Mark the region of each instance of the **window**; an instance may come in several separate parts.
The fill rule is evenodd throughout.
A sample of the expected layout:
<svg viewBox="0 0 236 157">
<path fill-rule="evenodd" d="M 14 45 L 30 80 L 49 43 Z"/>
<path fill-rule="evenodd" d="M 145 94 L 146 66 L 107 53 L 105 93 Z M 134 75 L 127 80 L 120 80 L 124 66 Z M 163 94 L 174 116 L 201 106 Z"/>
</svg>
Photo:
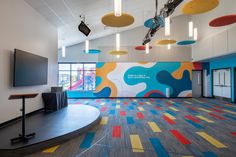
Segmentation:
<svg viewBox="0 0 236 157">
<path fill-rule="evenodd" d="M 88 91 L 95 90 L 96 72 L 96 64 L 94 63 L 59 63 L 59 86 L 62 86 L 64 90 L 69 90 Z"/>
</svg>

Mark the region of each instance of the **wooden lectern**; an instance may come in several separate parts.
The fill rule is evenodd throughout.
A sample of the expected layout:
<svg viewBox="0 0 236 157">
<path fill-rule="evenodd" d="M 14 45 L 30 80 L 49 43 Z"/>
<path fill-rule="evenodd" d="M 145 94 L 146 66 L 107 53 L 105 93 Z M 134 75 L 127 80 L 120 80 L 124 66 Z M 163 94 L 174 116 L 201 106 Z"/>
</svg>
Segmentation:
<svg viewBox="0 0 236 157">
<path fill-rule="evenodd" d="M 27 141 L 35 136 L 35 133 L 26 134 L 25 131 L 26 125 L 25 121 L 26 117 L 25 112 L 25 99 L 29 98 L 33 98 L 37 96 L 38 94 L 39 93 L 35 93 L 33 94 L 26 94 L 10 95 L 11 96 L 7 99 L 11 100 L 16 99 L 22 99 L 22 110 L 21 108 L 22 114 L 22 132 L 23 133 L 19 134 L 19 137 L 11 139 L 11 143 L 14 144 L 20 142 L 27 142 Z"/>
</svg>

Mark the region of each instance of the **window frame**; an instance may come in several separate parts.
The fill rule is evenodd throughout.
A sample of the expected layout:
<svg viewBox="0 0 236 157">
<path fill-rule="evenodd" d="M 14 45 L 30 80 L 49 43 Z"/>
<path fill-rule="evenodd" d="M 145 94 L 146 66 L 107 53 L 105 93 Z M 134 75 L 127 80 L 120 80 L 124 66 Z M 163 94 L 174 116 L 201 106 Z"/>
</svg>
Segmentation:
<svg viewBox="0 0 236 157">
<path fill-rule="evenodd" d="M 58 81 L 58 85 L 59 83 L 59 75 L 60 71 L 69 71 L 70 75 L 70 82 L 69 89 L 67 89 L 67 90 L 72 91 L 74 91 L 72 90 L 71 90 L 72 82 L 72 72 L 78 71 L 82 71 L 83 73 L 82 80 L 83 78 L 83 90 L 74 90 L 75 91 L 83 91 L 81 92 L 90 91 L 95 91 L 96 89 L 96 78 L 95 79 L 95 83 L 94 81 L 95 87 L 95 88 L 91 90 L 85 90 L 85 80 L 84 82 L 85 72 L 87 71 L 94 72 L 95 76 L 96 77 L 96 62 L 58 62 L 58 77 L 57 75 Z M 72 64 L 82 64 L 83 66 L 83 70 L 72 70 Z M 70 69 L 68 70 L 60 70 L 59 67 L 60 64 L 68 64 L 70 65 Z M 93 64 L 95 65 L 95 69 L 93 70 L 84 70 L 85 68 L 84 69 L 85 64 Z"/>
</svg>

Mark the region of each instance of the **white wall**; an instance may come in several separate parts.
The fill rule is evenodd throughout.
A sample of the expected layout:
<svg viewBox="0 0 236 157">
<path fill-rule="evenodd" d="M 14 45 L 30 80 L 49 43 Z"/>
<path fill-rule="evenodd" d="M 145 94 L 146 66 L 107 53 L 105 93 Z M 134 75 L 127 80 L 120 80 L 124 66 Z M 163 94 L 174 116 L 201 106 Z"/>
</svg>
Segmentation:
<svg viewBox="0 0 236 157">
<path fill-rule="evenodd" d="M 225 55 L 236 52 L 235 39 L 236 41 L 236 24 L 232 24 L 228 26 L 218 27 L 211 27 L 209 26 L 209 22 L 215 18 L 231 14 L 235 14 L 235 10 L 236 2 L 235 0 L 221 0 L 219 6 L 215 9 L 209 12 L 202 14 L 194 16 L 193 17 L 194 26 L 198 28 L 199 36 L 199 41 L 193 46 L 192 51 L 193 60 L 198 61 L 212 58 Z"/>
<path fill-rule="evenodd" d="M 221 32 L 219 32 L 207 38 L 205 38 L 199 41 L 192 47 L 192 52 L 193 60 L 195 61 L 199 61 L 209 59 L 216 57 L 227 55 L 231 54 L 236 52 L 236 43 L 235 45 L 236 37 L 236 24 L 234 24 L 233 27 L 228 29 Z"/>
<path fill-rule="evenodd" d="M 57 29 L 49 23 L 23 0 L 1 0 L 0 3 L 0 101 L 0 123 L 2 123 L 17 117 L 20 116 L 21 100 L 8 100 L 9 95 L 13 94 L 30 93 L 38 93 L 40 94 L 37 98 L 31 99 L 26 100 L 26 111 L 30 112 L 34 111 L 43 107 L 43 104 L 41 96 L 42 92 L 49 91 L 51 86 L 57 85 Z M 12 83 L 13 67 L 12 60 L 14 48 L 24 50 L 45 57 L 49 58 L 48 79 L 48 84 L 43 86 L 13 88 Z"/>
<path fill-rule="evenodd" d="M 232 25 L 221 27 L 215 27 L 217 28 L 211 27 L 209 26 L 209 22 L 214 19 L 218 17 L 219 17 L 231 14 L 235 14 L 235 10 L 236 2 L 235 0 L 220 0 L 220 4 L 214 9 L 206 13 L 196 15 L 192 16 L 193 21 L 194 23 L 194 27 L 198 27 L 199 39 L 202 39 L 207 38 L 225 30 L 229 29 L 230 28 L 234 26 Z"/>
<path fill-rule="evenodd" d="M 133 48 L 136 46 L 141 45 L 144 37 L 148 30 L 148 29 L 143 27 L 138 27 L 128 31 L 124 31 L 120 33 L 121 35 L 121 50 L 125 50 L 128 51 L 128 55 L 122 56 L 117 60 L 116 56 L 109 55 L 109 51 L 115 49 L 115 34 L 93 40 L 90 41 L 90 49 L 99 49 L 103 52 L 98 55 L 85 54 L 83 51 L 85 46 L 84 43 L 82 43 L 72 46 L 68 47 L 66 51 L 66 57 L 64 58 L 61 57 L 61 50 L 59 50 L 59 54 L 58 58 L 59 62 L 113 62 L 111 61 L 120 62 L 131 62 L 148 61 L 152 62 L 159 61 L 192 61 L 191 54 L 191 46 L 180 46 L 174 45 L 171 50 L 167 50 L 167 46 L 159 46 L 156 44 L 158 40 L 165 39 L 174 39 L 178 41 L 184 40 L 188 39 L 188 23 L 192 17 L 184 15 L 173 17 L 171 27 L 171 37 L 164 37 L 164 28 L 158 31 L 150 44 L 154 48 L 150 50 L 150 54 L 145 54 L 145 51 L 138 51 Z"/>
</svg>

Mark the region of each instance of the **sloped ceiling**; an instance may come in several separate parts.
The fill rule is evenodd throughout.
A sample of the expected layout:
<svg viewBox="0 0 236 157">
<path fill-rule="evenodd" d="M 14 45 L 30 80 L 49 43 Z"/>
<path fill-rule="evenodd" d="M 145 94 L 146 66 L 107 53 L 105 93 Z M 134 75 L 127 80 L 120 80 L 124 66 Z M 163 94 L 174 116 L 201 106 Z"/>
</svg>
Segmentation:
<svg viewBox="0 0 236 157">
<path fill-rule="evenodd" d="M 101 17 L 105 14 L 113 11 L 113 0 L 24 0 L 36 10 L 50 22 L 58 28 L 59 48 L 63 44 L 67 46 L 77 44 L 87 39 L 83 34 L 79 32 L 77 27 L 80 22 L 80 15 L 86 15 L 86 23 L 88 24 L 92 31 L 88 39 L 94 39 L 112 34 L 118 31 L 119 32 L 132 29 L 137 27 L 142 26 L 145 20 L 154 16 L 155 10 L 155 0 L 123 0 L 123 11 L 129 13 L 135 17 L 135 22 L 130 26 L 122 28 L 113 28 L 105 27 L 101 22 Z M 159 9 L 163 7 L 167 0 L 159 0 Z M 181 6 L 179 6 L 175 12 L 174 16 L 180 14 L 180 10 Z"/>
</svg>

